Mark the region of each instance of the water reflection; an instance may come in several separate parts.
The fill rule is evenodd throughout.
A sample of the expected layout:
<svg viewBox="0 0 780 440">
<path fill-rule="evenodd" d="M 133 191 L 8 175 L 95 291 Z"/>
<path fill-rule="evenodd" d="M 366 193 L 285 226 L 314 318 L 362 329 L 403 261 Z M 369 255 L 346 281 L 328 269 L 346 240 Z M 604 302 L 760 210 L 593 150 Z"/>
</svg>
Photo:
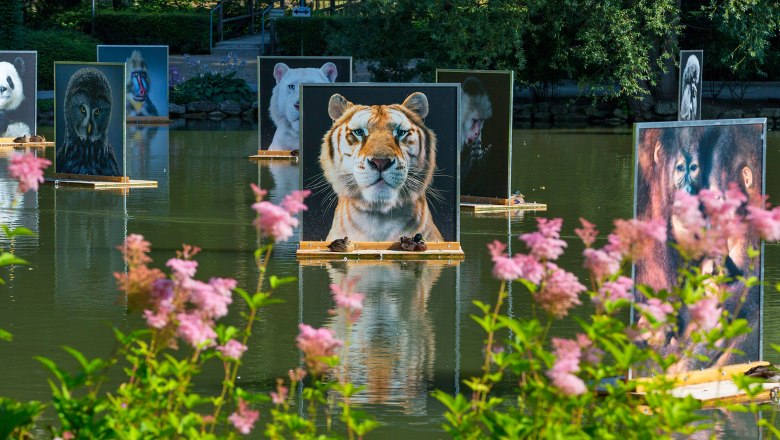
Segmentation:
<svg viewBox="0 0 780 440">
<path fill-rule="evenodd" d="M 366 295 L 362 316 L 347 334 L 347 324 L 338 316 L 328 316 L 324 324 L 333 329 L 339 338 L 350 341 L 345 361 L 348 365 L 347 377 L 352 383 L 367 387 L 355 397 L 355 401 L 365 404 L 380 404 L 391 410 L 395 408 L 401 413 L 419 415 L 427 413 L 436 367 L 440 362 L 439 355 L 451 362 L 457 348 L 452 339 L 451 327 L 437 331 L 436 318 L 452 322 L 453 316 L 434 316 L 432 302 L 454 304 L 455 289 L 453 283 L 457 274 L 457 261 L 357 261 L 349 260 L 322 263 L 302 262 L 302 285 L 306 293 L 303 308 L 303 322 L 319 319 L 323 306 L 329 308 L 330 295 L 323 285 L 334 284 L 346 289 L 348 281 L 356 281 L 355 290 Z M 311 291 L 321 291 L 312 299 Z M 440 285 L 443 281 L 448 288 L 442 289 Z"/>
<path fill-rule="evenodd" d="M 156 180 L 159 186 L 154 191 L 157 203 L 138 206 L 133 209 L 136 213 L 145 212 L 154 215 L 167 215 L 169 211 L 169 143 L 169 127 L 165 125 L 142 125 L 128 124 L 126 128 L 127 140 L 126 144 L 127 174 L 133 179 Z"/>
</svg>

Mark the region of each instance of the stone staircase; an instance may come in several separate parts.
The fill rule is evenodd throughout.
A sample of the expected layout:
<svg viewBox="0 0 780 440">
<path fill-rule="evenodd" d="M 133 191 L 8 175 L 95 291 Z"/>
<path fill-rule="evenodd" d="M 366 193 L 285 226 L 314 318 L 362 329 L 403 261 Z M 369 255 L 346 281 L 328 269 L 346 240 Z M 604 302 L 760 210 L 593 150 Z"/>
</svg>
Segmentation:
<svg viewBox="0 0 780 440">
<path fill-rule="evenodd" d="M 225 56 L 231 53 L 239 56 L 244 59 L 253 59 L 260 55 L 264 45 L 267 50 L 270 46 L 270 33 L 266 31 L 265 38 L 260 33 L 245 35 L 237 38 L 226 40 L 216 43 L 212 49 L 211 54 L 215 56 Z"/>
</svg>

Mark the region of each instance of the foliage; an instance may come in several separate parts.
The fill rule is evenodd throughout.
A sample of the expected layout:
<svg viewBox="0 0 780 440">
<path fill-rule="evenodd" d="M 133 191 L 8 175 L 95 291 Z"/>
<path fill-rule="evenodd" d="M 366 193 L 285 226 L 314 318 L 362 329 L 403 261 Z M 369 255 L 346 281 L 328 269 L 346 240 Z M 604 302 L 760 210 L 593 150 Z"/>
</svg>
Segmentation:
<svg viewBox="0 0 780 440">
<path fill-rule="evenodd" d="M 78 32 L 66 30 L 46 30 L 24 29 L 22 33 L 22 41 L 18 48 L 22 50 L 38 50 L 38 90 L 52 90 L 54 86 L 54 61 L 65 60 L 90 62 L 96 60 L 96 46 L 100 42 L 91 37 L 85 35 Z"/>
<path fill-rule="evenodd" d="M 0 48 L 9 49 L 18 44 L 19 36 L 23 22 L 22 7 L 21 0 L 6 0 L 0 3 L 0 17 L 4 17 L 0 24 Z"/>
<path fill-rule="evenodd" d="M 0 439 L 21 438 L 31 437 L 30 432 L 34 425 L 35 421 L 43 411 L 44 407 L 41 403 L 36 401 L 24 402 L 17 402 L 8 398 L 0 397 Z"/>
<path fill-rule="evenodd" d="M 330 47 L 330 39 L 335 37 L 344 31 L 347 20 L 340 16 L 315 15 L 305 19 L 290 17 L 279 18 L 275 20 L 275 29 L 279 47 L 277 52 L 282 55 L 297 56 L 302 54 L 308 56 L 331 55 L 341 55 L 349 53 L 334 52 L 335 48 Z"/>
<path fill-rule="evenodd" d="M 133 11 L 106 11 L 96 15 L 94 36 L 107 44 L 151 45 L 160 44 L 168 45 L 171 53 L 178 54 L 185 53 L 200 54 L 209 52 L 209 15 L 204 13 L 176 12 L 144 13 Z"/>
<path fill-rule="evenodd" d="M 217 103 L 227 100 L 239 101 L 252 101 L 254 96 L 249 86 L 245 80 L 238 77 L 240 70 L 246 65 L 246 61 L 230 52 L 227 56 L 221 57 L 219 65 L 214 68 L 197 58 L 185 54 L 185 63 L 180 67 L 170 67 L 170 98 L 172 102 L 179 104 L 185 104 L 192 101 L 201 100 L 211 101 Z"/>
</svg>

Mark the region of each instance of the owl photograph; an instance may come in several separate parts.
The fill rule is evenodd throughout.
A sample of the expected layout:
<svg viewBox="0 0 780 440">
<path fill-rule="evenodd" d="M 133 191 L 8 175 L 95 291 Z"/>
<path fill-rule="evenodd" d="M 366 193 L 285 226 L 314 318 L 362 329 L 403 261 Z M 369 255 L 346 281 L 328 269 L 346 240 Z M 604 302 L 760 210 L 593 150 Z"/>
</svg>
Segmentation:
<svg viewBox="0 0 780 440">
<path fill-rule="evenodd" d="M 113 63 L 72 63 L 56 62 L 55 67 L 55 172 L 61 174 L 69 174 L 91 176 L 125 176 L 125 115 L 124 94 L 125 64 Z"/>
</svg>

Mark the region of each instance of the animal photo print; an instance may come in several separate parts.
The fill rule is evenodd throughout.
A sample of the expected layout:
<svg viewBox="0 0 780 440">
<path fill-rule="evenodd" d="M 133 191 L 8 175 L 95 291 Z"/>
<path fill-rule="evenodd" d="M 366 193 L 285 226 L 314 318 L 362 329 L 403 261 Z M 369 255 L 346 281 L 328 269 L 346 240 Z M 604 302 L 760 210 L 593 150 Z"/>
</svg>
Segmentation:
<svg viewBox="0 0 780 440">
<path fill-rule="evenodd" d="M 0 51 L 0 138 L 15 138 L 27 135 L 35 134 L 37 116 L 36 99 L 37 87 L 37 52 L 31 51 Z"/>
<path fill-rule="evenodd" d="M 298 150 L 300 145 L 299 132 L 300 109 L 299 96 L 299 84 L 318 83 L 348 83 L 352 81 L 352 57 L 292 57 L 260 56 L 258 60 L 258 106 L 260 150 Z"/>
<path fill-rule="evenodd" d="M 55 62 L 55 173 L 90 176 L 125 176 L 125 65 L 116 63 L 81 63 Z"/>
<path fill-rule="evenodd" d="M 676 328 L 669 325 L 647 337 L 645 343 L 660 347 L 661 354 L 676 355 L 682 359 L 669 371 L 674 373 L 703 368 L 760 360 L 761 304 L 762 289 L 758 286 L 747 289 L 739 279 L 754 276 L 762 279 L 762 259 L 748 256 L 750 248 L 760 249 L 761 241 L 755 231 L 750 230 L 715 246 L 705 246 L 706 251 L 694 251 L 715 238 L 714 232 L 703 236 L 700 230 L 690 226 L 694 217 L 720 231 L 724 216 L 712 206 L 723 203 L 724 195 L 731 188 L 728 199 L 737 202 L 736 214 L 746 215 L 748 206 L 763 207 L 766 119 L 746 119 L 732 122 L 712 121 L 652 123 L 635 124 L 636 159 L 635 186 L 635 217 L 641 220 L 660 220 L 666 227 L 668 243 L 655 243 L 635 264 L 636 283 L 650 286 L 656 291 L 677 285 L 677 275 L 684 262 L 681 252 L 686 252 L 705 272 L 728 277 L 724 290 L 707 293 L 718 301 L 718 305 L 733 315 L 739 306 L 739 317 L 748 320 L 752 333 L 732 339 L 729 345 L 712 349 L 692 342 L 692 312 L 683 306 Z M 699 200 L 688 200 L 674 205 L 675 195 L 680 190 L 682 195 L 703 195 L 709 202 L 699 204 Z M 637 289 L 635 300 L 637 304 L 647 303 L 648 298 Z M 647 319 L 635 311 L 634 320 Z M 692 350 L 694 355 L 686 356 L 684 350 Z M 703 361 L 699 354 L 708 357 L 710 361 Z M 648 374 L 653 373 L 653 366 L 648 366 Z"/>
<path fill-rule="evenodd" d="M 301 91 L 302 127 L 302 142 L 301 159 L 303 188 L 312 190 L 302 222 L 302 241 L 329 241 L 347 236 L 351 241 L 382 242 L 399 240 L 401 236 L 412 236 L 420 232 L 426 241 L 459 241 L 458 144 L 459 99 L 460 87 L 456 84 L 340 84 L 304 84 Z"/>
<path fill-rule="evenodd" d="M 168 46 L 129 46 L 97 45 L 97 62 L 109 62 L 126 63 L 127 67 L 125 88 L 127 115 L 129 119 L 140 117 L 157 117 L 167 119 L 169 115 L 168 103 Z"/>
<path fill-rule="evenodd" d="M 678 120 L 682 121 L 701 120 L 701 107 L 703 88 L 703 78 L 702 74 L 703 62 L 703 50 L 692 50 L 690 51 L 680 51 L 679 83 L 678 104 Z"/>
<path fill-rule="evenodd" d="M 510 197 L 511 189 L 511 138 L 513 98 L 513 71 L 479 71 L 438 69 L 436 73 L 436 83 L 460 83 L 462 92 L 459 128 L 462 142 L 459 147 L 461 180 L 460 187 L 461 195 L 506 199 Z"/>
</svg>

